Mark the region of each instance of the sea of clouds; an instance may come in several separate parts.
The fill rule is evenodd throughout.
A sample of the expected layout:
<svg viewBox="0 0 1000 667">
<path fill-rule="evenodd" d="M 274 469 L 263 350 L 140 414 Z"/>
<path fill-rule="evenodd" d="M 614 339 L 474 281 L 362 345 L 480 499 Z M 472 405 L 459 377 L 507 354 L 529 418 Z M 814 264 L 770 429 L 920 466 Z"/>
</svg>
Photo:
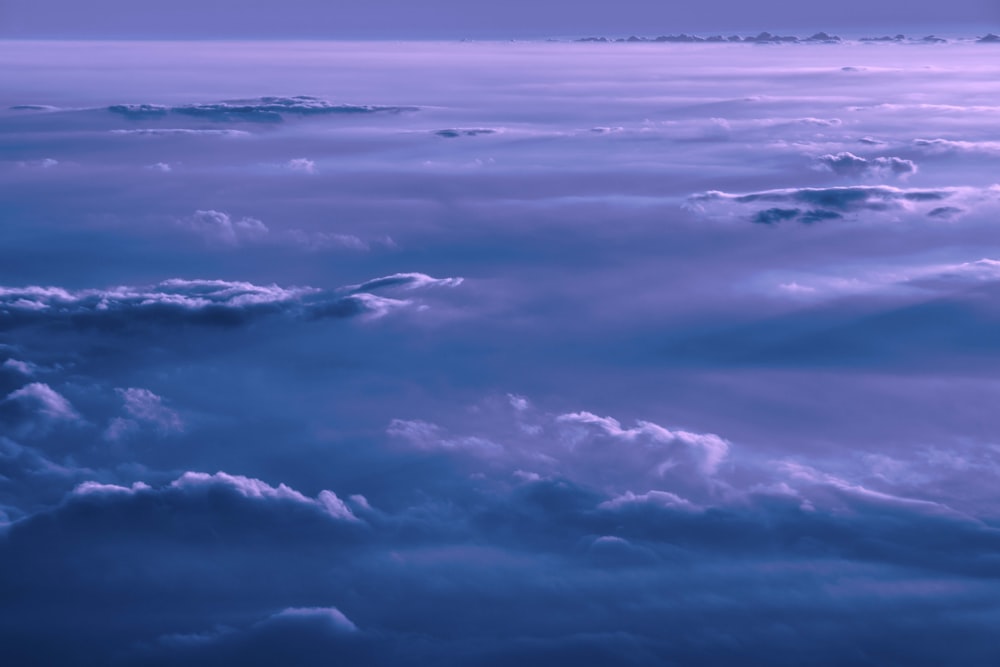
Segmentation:
<svg viewBox="0 0 1000 667">
<path fill-rule="evenodd" d="M 995 493 L 1000 462 L 1000 160 L 997 45 L 987 40 L 809 43 L 645 43 L 1 42 L 0 49 L 0 631 L 11 665 L 992 665 L 1000 662 L 1000 504 Z"/>
</svg>

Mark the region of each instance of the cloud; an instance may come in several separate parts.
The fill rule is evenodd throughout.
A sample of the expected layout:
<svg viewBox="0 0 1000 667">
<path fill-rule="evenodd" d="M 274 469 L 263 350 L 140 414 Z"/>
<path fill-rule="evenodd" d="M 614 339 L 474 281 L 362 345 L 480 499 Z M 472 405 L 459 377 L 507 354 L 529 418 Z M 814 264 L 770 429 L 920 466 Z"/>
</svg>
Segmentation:
<svg viewBox="0 0 1000 667">
<path fill-rule="evenodd" d="M 728 443 L 715 434 L 698 434 L 685 431 L 671 431 L 651 422 L 639 421 L 634 428 L 623 429 L 618 421 L 610 417 L 600 417 L 589 412 L 579 412 L 560 415 L 555 420 L 560 423 L 579 424 L 596 428 L 617 440 L 630 443 L 645 440 L 669 447 L 677 445 L 694 450 L 694 455 L 698 462 L 698 466 L 703 474 L 710 475 L 715 473 L 719 465 L 725 458 L 728 452 Z M 677 464 L 670 460 L 662 464 L 669 467 Z"/>
<path fill-rule="evenodd" d="M 888 186 L 844 186 L 827 188 L 799 188 L 779 189 L 743 194 L 734 194 L 718 191 L 710 191 L 693 195 L 688 198 L 688 206 L 693 210 L 711 215 L 734 216 L 747 216 L 754 222 L 769 224 L 786 221 L 808 223 L 840 219 L 849 214 L 894 213 L 929 214 L 931 210 L 939 208 L 946 202 L 975 203 L 996 200 L 996 188 L 977 189 L 967 188 L 906 189 Z"/>
<path fill-rule="evenodd" d="M 931 153 L 944 153 L 977 154 L 995 156 L 1000 155 L 1000 141 L 971 141 L 938 139 L 917 139 L 913 141 L 913 146 Z"/>
<path fill-rule="evenodd" d="M 121 396 L 127 418 L 117 417 L 112 420 L 103 435 L 108 440 L 117 441 L 148 428 L 158 435 L 166 435 L 184 432 L 184 424 L 179 414 L 163 404 L 163 399 L 147 389 L 137 388 L 117 388 L 116 392 Z"/>
<path fill-rule="evenodd" d="M 155 137 L 200 136 L 235 137 L 241 137 L 250 136 L 249 132 L 231 129 L 198 129 L 176 128 L 142 128 L 140 129 L 120 129 L 110 130 L 110 134 L 121 135 Z"/>
<path fill-rule="evenodd" d="M 92 327 L 109 332 L 139 326 L 172 325 L 232 326 L 245 325 L 264 317 L 282 315 L 307 319 L 340 318 L 364 315 L 379 317 L 398 309 L 419 306 L 415 301 L 382 297 L 367 293 L 357 285 L 338 290 L 326 290 L 310 287 L 283 288 L 276 285 L 263 286 L 237 281 L 171 279 L 150 287 L 123 286 L 106 289 L 69 290 L 57 287 L 0 287 L 0 312 L 6 329 L 37 324 L 78 328 Z M 453 286 L 462 283 L 460 278 L 435 279 L 421 274 L 397 274 L 423 276 L 423 282 L 414 278 L 403 282 L 411 289 L 442 284 Z M 363 283 L 378 288 L 383 280 L 393 281 L 395 276 Z M 343 296 L 344 289 L 353 292 Z"/>
<path fill-rule="evenodd" d="M 898 263 L 867 268 L 853 267 L 847 269 L 810 272 L 778 272 L 766 281 L 768 292 L 777 284 L 777 292 L 808 300 L 837 298 L 853 294 L 871 294 L 875 293 L 905 295 L 923 294 L 929 296 L 945 295 L 980 285 L 1000 281 L 1000 261 L 988 258 L 982 258 L 977 260 L 951 263 L 930 262 L 914 263 Z"/>
<path fill-rule="evenodd" d="M 309 231 L 296 228 L 286 229 L 272 229 L 256 218 L 248 217 L 237 219 L 224 212 L 213 210 L 198 210 L 192 216 L 178 219 L 174 222 L 179 228 L 195 233 L 210 243 L 234 248 L 249 245 L 268 245 L 291 246 L 311 251 L 318 251 L 334 249 L 369 250 L 371 245 L 355 235 L 321 231 Z"/>
<path fill-rule="evenodd" d="M 817 162 L 821 167 L 839 175 L 854 177 L 882 177 L 890 175 L 895 176 L 906 176 L 917 172 L 917 166 L 913 161 L 896 157 L 877 157 L 869 159 L 857 156 L 849 152 L 842 152 L 835 155 L 829 154 L 817 158 Z"/>
<path fill-rule="evenodd" d="M 214 103 L 189 104 L 169 107 L 149 104 L 120 104 L 109 106 L 108 111 L 133 119 L 142 120 L 160 118 L 170 115 L 182 115 L 222 122 L 261 122 L 265 123 L 280 122 L 287 116 L 352 115 L 382 113 L 398 113 L 416 111 L 418 107 L 338 104 L 312 96 L 300 96 L 284 97 L 267 96 L 258 98 L 226 101 Z"/>
<path fill-rule="evenodd" d="M 37 369 L 37 368 L 34 364 L 12 358 L 7 358 L 0 366 L 0 368 L 12 371 L 26 377 L 30 377 L 34 375 Z"/>
<path fill-rule="evenodd" d="M 445 138 L 455 138 L 467 136 L 472 137 L 484 135 L 495 134 L 498 130 L 490 128 L 454 128 L 450 129 L 445 129 L 434 131 L 435 135 Z"/>
<path fill-rule="evenodd" d="M 244 218 L 237 220 L 232 220 L 228 214 L 213 210 L 199 210 L 191 217 L 178 222 L 207 239 L 230 245 L 238 245 L 264 237 L 269 231 L 266 225 L 259 220 L 252 218 Z"/>
<path fill-rule="evenodd" d="M 667 429 L 653 422 L 640 420 L 631 428 L 624 428 L 618 420 L 584 411 L 552 415 L 537 410 L 524 397 L 516 396 L 490 407 L 489 432 L 454 433 L 455 429 L 422 420 L 393 419 L 387 428 L 387 435 L 401 442 L 411 451 L 454 455 L 462 459 L 462 465 L 473 471 L 486 470 L 528 480 L 561 476 L 600 488 L 623 492 L 634 484 L 670 485 L 677 490 L 703 495 L 714 490 L 716 475 L 729 453 L 729 442 L 714 434 Z"/>
<path fill-rule="evenodd" d="M 12 424 L 15 430 L 25 436 L 44 434 L 60 423 L 79 423 L 83 419 L 68 400 L 45 383 L 33 382 L 10 393 L 0 402 L 0 419 Z"/>
<path fill-rule="evenodd" d="M 442 429 L 437 425 L 418 420 L 409 420 L 393 419 L 387 428 L 386 433 L 393 437 L 405 440 L 409 445 L 418 450 L 429 451 L 460 451 L 465 450 L 480 455 L 487 456 L 503 452 L 503 446 L 483 437 L 471 436 L 453 438 L 445 437 Z"/>
<path fill-rule="evenodd" d="M 362 292 L 396 287 L 408 290 L 419 289 L 429 287 L 456 287 L 462 284 L 464 278 L 451 278 L 437 279 L 422 273 L 410 272 L 412 273 L 399 273 L 378 278 L 345 288 L 357 292 Z"/>
<path fill-rule="evenodd" d="M 292 171 L 309 174 L 315 174 L 316 170 L 315 161 L 305 158 L 297 158 L 291 160 L 287 163 L 287 167 Z"/>
<path fill-rule="evenodd" d="M 58 160 L 51 158 L 46 158 L 42 159 L 24 162 L 19 162 L 18 166 L 25 168 L 50 169 L 59 165 L 60 164 Z"/>
<path fill-rule="evenodd" d="M 288 621 L 297 621 L 315 622 L 337 632 L 353 633 L 358 631 L 358 627 L 340 611 L 334 607 L 311 607 L 307 608 L 288 608 L 271 617 L 264 623 L 280 623 Z"/>
</svg>

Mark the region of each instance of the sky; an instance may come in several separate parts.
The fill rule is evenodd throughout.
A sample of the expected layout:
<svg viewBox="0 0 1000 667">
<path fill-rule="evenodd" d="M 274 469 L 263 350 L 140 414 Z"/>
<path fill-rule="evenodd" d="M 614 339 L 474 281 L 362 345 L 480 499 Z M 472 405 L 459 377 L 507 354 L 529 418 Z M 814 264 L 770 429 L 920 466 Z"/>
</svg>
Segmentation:
<svg viewBox="0 0 1000 667">
<path fill-rule="evenodd" d="M 871 30 L 902 32 L 917 30 L 935 32 L 974 31 L 979 28 L 1000 29 L 1000 6 L 990 0 L 954 0 L 948 3 L 899 0 L 845 0 L 834 3 L 802 2 L 798 0 L 669 2 L 642 0 L 586 0 L 569 4 L 561 0 L 512 0 L 502 3 L 470 3 L 456 0 L 380 0 L 359 3 L 340 0 L 289 0 L 278 5 L 227 0 L 175 0 L 169 3 L 139 3 L 128 0 L 95 0 L 85 3 L 63 0 L 6 0 L 0 7 L 0 37 L 118 38 L 263 38 L 382 39 L 534 38 L 598 33 L 615 35 L 778 30 L 863 32 Z"/>
<path fill-rule="evenodd" d="M 375 665 L 568 665 L 987 666 L 1000 664 L 1000 506 L 995 489 L 1000 463 L 1000 230 L 998 45 L 979 26 L 941 43 L 918 33 L 887 41 L 624 43 L 558 41 L 0 40 L 0 646 L 10 664 L 54 666 Z"/>
</svg>

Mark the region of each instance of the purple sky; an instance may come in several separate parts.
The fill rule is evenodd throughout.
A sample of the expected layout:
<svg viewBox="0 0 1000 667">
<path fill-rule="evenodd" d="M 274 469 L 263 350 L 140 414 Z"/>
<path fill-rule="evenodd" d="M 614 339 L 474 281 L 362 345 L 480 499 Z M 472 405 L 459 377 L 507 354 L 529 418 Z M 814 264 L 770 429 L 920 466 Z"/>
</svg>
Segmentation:
<svg viewBox="0 0 1000 667">
<path fill-rule="evenodd" d="M 565 2 L 554 0 L 511 0 L 501 3 L 470 3 L 458 0 L 378 0 L 370 2 L 291 0 L 274 5 L 233 0 L 177 0 L 167 3 L 140 3 L 129 0 L 94 0 L 84 3 L 67 0 L 6 0 L 0 7 L 0 36 L 111 37 L 253 37 L 396 38 L 531 37 L 588 34 L 645 34 L 777 30 L 866 32 L 919 30 L 941 32 L 998 29 L 1000 9 L 993 0 L 954 0 L 950 2 L 914 2 L 906 0 L 846 0 L 828 3 L 806 2 L 799 0 L 669 2 L 636 0 Z"/>
</svg>

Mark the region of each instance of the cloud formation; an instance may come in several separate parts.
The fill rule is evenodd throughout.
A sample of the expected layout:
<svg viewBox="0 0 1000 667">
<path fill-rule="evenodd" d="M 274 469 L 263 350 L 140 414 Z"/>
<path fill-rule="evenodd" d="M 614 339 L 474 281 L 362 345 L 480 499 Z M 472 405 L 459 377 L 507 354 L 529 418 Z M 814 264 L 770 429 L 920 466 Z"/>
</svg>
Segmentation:
<svg viewBox="0 0 1000 667">
<path fill-rule="evenodd" d="M 953 203 L 977 203 L 996 200 L 996 189 L 955 188 L 911 189 L 881 186 L 846 186 L 823 188 L 789 188 L 741 194 L 735 194 L 718 191 L 710 191 L 690 196 L 687 201 L 689 207 L 696 211 L 716 216 L 745 216 L 757 223 L 772 224 L 787 221 L 810 223 L 841 219 L 849 215 L 899 213 L 931 215 L 932 211 Z"/>
<path fill-rule="evenodd" d="M 81 416 L 67 399 L 48 385 L 41 382 L 32 382 L 8 394 L 0 403 L 0 419 L 10 425 L 14 431 L 24 437 L 43 435 L 59 424 L 81 422 Z"/>
<path fill-rule="evenodd" d="M 198 210 L 191 216 L 175 220 L 178 227 L 198 235 L 210 244 L 234 248 L 243 246 L 260 245 L 290 246 L 312 251 L 320 251 L 334 249 L 345 249 L 362 251 L 371 249 L 371 244 L 352 234 L 344 234 L 322 231 L 309 231 L 296 228 L 272 229 L 260 220 L 250 217 L 235 219 L 228 213 L 214 210 Z M 292 170 L 303 171 L 298 166 Z"/>
<path fill-rule="evenodd" d="M 829 154 L 818 157 L 817 162 L 821 167 L 839 175 L 854 177 L 869 177 L 906 176 L 917 172 L 917 166 L 913 161 L 896 157 L 877 157 L 869 159 L 857 156 L 849 152 L 842 152 L 834 155 Z"/>
<path fill-rule="evenodd" d="M 116 391 L 122 399 L 126 417 L 117 417 L 112 420 L 105 431 L 105 438 L 113 441 L 117 441 L 148 428 L 160 436 L 184 432 L 184 424 L 179 414 L 165 405 L 162 398 L 147 389 L 139 388 L 117 388 Z"/>
<path fill-rule="evenodd" d="M 327 290 L 311 287 L 294 287 L 264 286 L 235 281 L 171 279 L 150 287 L 121 286 L 108 289 L 69 290 L 57 287 L 0 287 L 0 324 L 5 329 L 34 325 L 94 328 L 111 331 L 140 326 L 171 325 L 235 326 L 247 324 L 264 317 L 280 315 L 310 319 L 353 317 L 360 315 L 381 316 L 391 311 L 415 305 L 415 301 L 377 296 L 364 291 L 398 283 L 400 275 L 408 276 L 403 283 L 410 289 L 441 284 L 454 286 L 461 283 L 461 278 L 436 279 L 422 274 L 397 274 L 347 288 L 351 293 L 343 296 L 342 290 Z"/>
</svg>

